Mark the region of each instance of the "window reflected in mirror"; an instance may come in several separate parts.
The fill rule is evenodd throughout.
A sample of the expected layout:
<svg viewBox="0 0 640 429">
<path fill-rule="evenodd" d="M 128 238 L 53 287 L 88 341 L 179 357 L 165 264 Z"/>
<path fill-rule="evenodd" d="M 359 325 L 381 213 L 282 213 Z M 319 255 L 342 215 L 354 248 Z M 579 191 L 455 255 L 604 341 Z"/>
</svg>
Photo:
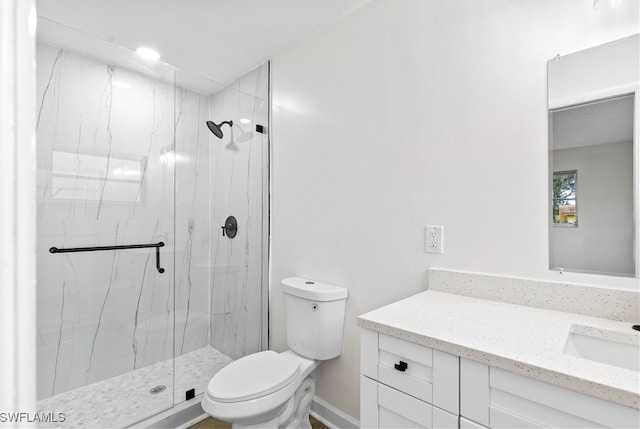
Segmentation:
<svg viewBox="0 0 640 429">
<path fill-rule="evenodd" d="M 555 225 L 560 226 L 577 226 L 577 195 L 576 191 L 577 179 L 577 171 L 554 172 L 553 177 L 553 215 L 552 220 Z"/>
</svg>

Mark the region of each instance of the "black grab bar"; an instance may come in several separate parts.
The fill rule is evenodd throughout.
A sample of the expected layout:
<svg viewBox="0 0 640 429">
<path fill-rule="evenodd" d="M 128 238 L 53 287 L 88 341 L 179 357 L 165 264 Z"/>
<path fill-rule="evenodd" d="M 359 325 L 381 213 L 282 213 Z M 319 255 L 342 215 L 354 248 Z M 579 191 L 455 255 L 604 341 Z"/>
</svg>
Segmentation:
<svg viewBox="0 0 640 429">
<path fill-rule="evenodd" d="M 118 250 L 124 249 L 147 248 L 156 248 L 156 268 L 159 273 L 164 273 L 165 269 L 160 267 L 160 252 L 159 248 L 165 246 L 165 243 L 161 241 L 161 242 L 149 244 L 121 245 L 112 246 L 90 247 L 68 248 L 64 248 L 50 247 L 49 252 L 53 254 L 58 253 L 83 252 L 95 251 Z"/>
</svg>

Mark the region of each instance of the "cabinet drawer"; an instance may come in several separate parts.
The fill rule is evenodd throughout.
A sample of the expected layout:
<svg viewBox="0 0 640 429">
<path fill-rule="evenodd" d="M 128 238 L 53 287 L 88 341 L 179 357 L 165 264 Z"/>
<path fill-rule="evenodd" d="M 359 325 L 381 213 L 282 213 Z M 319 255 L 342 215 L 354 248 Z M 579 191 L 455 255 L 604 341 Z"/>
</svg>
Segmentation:
<svg viewBox="0 0 640 429">
<path fill-rule="evenodd" d="M 398 428 L 402 427 L 415 428 L 432 428 L 432 406 L 411 396 L 405 394 L 399 391 L 382 384 L 378 384 L 378 410 L 379 416 L 378 420 L 380 428 Z"/>
<path fill-rule="evenodd" d="M 361 428 L 427 428 L 458 429 L 458 417 L 395 389 L 365 377 L 361 375 Z"/>
<path fill-rule="evenodd" d="M 453 414 L 457 416 L 459 409 L 459 358 L 449 354 L 393 337 L 364 329 L 361 335 L 361 373 L 370 378 L 392 387 Z"/>
<path fill-rule="evenodd" d="M 432 391 L 432 376 L 433 354 L 432 349 L 380 334 L 379 339 L 378 377 L 379 381 L 424 401 L 431 403 L 433 398 Z"/>
</svg>

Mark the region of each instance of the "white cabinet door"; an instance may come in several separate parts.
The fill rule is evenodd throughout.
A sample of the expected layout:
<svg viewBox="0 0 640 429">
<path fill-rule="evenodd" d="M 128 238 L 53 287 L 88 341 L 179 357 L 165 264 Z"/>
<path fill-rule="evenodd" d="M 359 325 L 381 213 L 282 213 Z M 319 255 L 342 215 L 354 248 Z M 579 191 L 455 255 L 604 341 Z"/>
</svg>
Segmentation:
<svg viewBox="0 0 640 429">
<path fill-rule="evenodd" d="M 362 329 L 361 332 L 361 340 L 360 369 L 360 373 L 372 379 L 377 379 L 377 368 L 379 356 L 378 355 L 378 333 L 370 330 Z"/>
<path fill-rule="evenodd" d="M 435 350 L 433 352 L 433 400 L 432 404 L 457 416 L 459 413 L 459 357 L 439 351 Z"/>
<path fill-rule="evenodd" d="M 460 358 L 460 415 L 470 420 L 478 423 L 486 427 L 489 426 L 489 366 L 464 358 Z"/>
<path fill-rule="evenodd" d="M 367 377 L 360 375 L 360 425 L 361 429 L 379 428 L 378 415 L 378 399 L 377 382 Z"/>
<path fill-rule="evenodd" d="M 490 399 L 490 424 L 494 428 L 494 409 L 517 416 L 541 427 L 579 427 L 640 428 L 640 410 L 635 409 L 610 402 L 571 390 L 496 368 L 490 366 L 489 373 Z"/>
<path fill-rule="evenodd" d="M 462 358 L 460 364 L 460 415 L 466 419 L 490 428 L 529 427 L 563 428 L 570 427 L 579 428 L 590 427 L 627 428 L 640 428 L 640 411 L 571 390 Z"/>
</svg>

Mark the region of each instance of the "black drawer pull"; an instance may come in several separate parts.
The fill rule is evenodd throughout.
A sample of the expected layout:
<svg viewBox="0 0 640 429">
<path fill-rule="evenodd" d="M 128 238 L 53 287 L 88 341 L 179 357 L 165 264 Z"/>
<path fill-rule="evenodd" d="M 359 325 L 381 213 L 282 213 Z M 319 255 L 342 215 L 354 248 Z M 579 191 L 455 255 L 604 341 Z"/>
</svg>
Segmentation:
<svg viewBox="0 0 640 429">
<path fill-rule="evenodd" d="M 399 371 L 404 372 L 408 367 L 407 363 L 403 361 L 399 361 L 399 363 L 398 364 L 394 364 L 394 368 Z"/>
</svg>

